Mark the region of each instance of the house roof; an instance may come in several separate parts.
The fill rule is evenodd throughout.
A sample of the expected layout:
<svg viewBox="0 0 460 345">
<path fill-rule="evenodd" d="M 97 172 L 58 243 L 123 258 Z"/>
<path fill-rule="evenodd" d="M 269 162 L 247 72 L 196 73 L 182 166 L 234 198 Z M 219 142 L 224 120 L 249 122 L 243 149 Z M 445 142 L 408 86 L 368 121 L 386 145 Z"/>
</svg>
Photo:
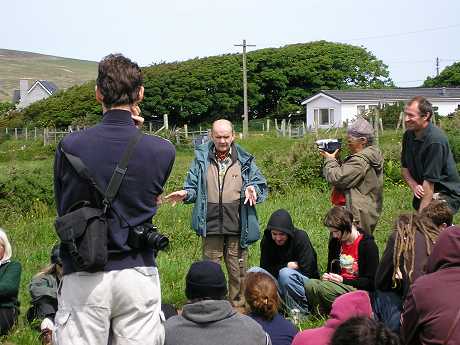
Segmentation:
<svg viewBox="0 0 460 345">
<path fill-rule="evenodd" d="M 399 100 L 403 101 L 408 100 L 416 96 L 422 96 L 428 99 L 449 99 L 456 98 L 460 99 L 460 88 L 404 88 L 382 89 L 372 89 L 350 90 L 322 90 L 318 93 L 302 101 L 302 105 L 308 103 L 322 93 L 339 101 L 379 101 L 384 99 L 387 101 L 395 101 Z"/>
<path fill-rule="evenodd" d="M 51 95 L 58 90 L 58 87 L 54 83 L 47 80 L 37 80 L 30 88 L 28 91 L 28 93 L 38 84 L 39 84 Z"/>
</svg>

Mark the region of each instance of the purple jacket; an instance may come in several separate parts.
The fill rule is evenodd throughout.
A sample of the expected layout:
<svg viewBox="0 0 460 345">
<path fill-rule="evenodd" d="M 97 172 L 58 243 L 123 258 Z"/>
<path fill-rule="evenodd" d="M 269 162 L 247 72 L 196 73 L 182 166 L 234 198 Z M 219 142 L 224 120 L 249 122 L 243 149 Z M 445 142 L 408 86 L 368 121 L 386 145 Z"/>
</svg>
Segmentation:
<svg viewBox="0 0 460 345">
<path fill-rule="evenodd" d="M 458 296 L 460 284 L 460 227 L 452 226 L 443 231 L 440 235 L 427 262 L 426 275 L 418 278 L 413 284 L 405 301 L 401 332 L 404 344 L 419 345 L 443 344 L 460 308 L 460 300 Z M 448 344 L 460 344 L 460 324 L 457 324 Z"/>
</svg>

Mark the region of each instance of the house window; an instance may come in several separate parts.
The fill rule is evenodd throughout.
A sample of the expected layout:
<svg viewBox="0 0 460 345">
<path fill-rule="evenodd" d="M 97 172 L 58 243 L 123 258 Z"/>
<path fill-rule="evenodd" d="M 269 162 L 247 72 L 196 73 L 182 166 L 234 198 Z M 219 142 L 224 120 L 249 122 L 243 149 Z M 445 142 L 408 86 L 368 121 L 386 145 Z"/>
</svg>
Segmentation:
<svg viewBox="0 0 460 345">
<path fill-rule="evenodd" d="M 363 115 L 363 114 L 365 111 L 365 105 L 357 105 L 357 114 L 359 115 Z"/>
<path fill-rule="evenodd" d="M 369 105 L 368 109 L 369 107 L 369 111 L 371 111 L 375 109 L 377 109 L 377 105 Z"/>
<path fill-rule="evenodd" d="M 334 123 L 334 109 L 332 108 L 322 108 L 320 109 L 314 109 L 314 118 L 315 122 L 319 124 L 320 126 L 329 125 L 333 123 Z"/>
</svg>

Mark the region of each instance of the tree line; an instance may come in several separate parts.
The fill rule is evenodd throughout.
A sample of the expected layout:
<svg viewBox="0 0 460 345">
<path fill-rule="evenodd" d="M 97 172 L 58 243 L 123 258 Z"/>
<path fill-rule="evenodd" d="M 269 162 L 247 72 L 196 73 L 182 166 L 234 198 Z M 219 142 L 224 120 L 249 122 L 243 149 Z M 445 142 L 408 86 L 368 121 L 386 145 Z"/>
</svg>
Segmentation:
<svg viewBox="0 0 460 345">
<path fill-rule="evenodd" d="M 368 50 L 364 48 L 346 44 L 323 41 L 289 45 L 279 48 L 261 49 L 247 53 L 249 118 L 283 116 L 305 110 L 300 104 L 302 100 L 323 89 L 372 88 L 392 87 L 393 83 L 389 76 L 388 67 Z M 224 55 L 193 59 L 181 62 L 159 63 L 143 68 L 145 89 L 145 98 L 141 105 L 143 113 L 147 120 L 152 117 L 161 117 L 165 113 L 169 114 L 170 123 L 177 125 L 210 122 L 216 118 L 221 117 L 239 121 L 243 112 L 242 69 L 242 54 L 228 54 Z M 8 117 L 0 119 L 0 123 L 14 121 L 17 127 L 21 121 L 25 125 L 62 127 L 70 125 L 89 125 L 99 120 L 101 108 L 94 99 L 94 81 L 59 92 L 47 99 L 35 103 L 20 112 L 10 112 Z"/>
</svg>

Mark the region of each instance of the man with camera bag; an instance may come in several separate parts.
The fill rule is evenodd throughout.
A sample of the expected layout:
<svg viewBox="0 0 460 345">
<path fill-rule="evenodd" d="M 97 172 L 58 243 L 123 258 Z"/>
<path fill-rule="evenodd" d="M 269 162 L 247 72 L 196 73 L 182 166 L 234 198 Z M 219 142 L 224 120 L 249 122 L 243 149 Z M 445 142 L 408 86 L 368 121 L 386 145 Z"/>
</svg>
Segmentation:
<svg viewBox="0 0 460 345">
<path fill-rule="evenodd" d="M 157 209 L 157 202 L 173 166 L 176 151 L 171 143 L 159 137 L 143 135 L 136 126 L 144 121 L 139 115 L 138 103 L 143 99 L 144 91 L 142 73 L 138 65 L 119 54 L 106 56 L 99 64 L 96 86 L 96 99 L 102 106 L 104 115 L 101 123 L 86 130 L 69 134 L 59 144 L 56 151 L 54 170 L 54 184 L 58 218 L 56 222 L 56 229 L 61 240 L 61 256 L 64 273 L 58 297 L 59 304 L 56 318 L 55 343 L 59 345 L 78 344 L 107 345 L 110 331 L 112 344 L 164 344 L 164 328 L 160 317 L 161 295 L 159 276 L 154 257 L 154 250 L 162 249 L 165 240 L 151 224 Z"/>
</svg>

